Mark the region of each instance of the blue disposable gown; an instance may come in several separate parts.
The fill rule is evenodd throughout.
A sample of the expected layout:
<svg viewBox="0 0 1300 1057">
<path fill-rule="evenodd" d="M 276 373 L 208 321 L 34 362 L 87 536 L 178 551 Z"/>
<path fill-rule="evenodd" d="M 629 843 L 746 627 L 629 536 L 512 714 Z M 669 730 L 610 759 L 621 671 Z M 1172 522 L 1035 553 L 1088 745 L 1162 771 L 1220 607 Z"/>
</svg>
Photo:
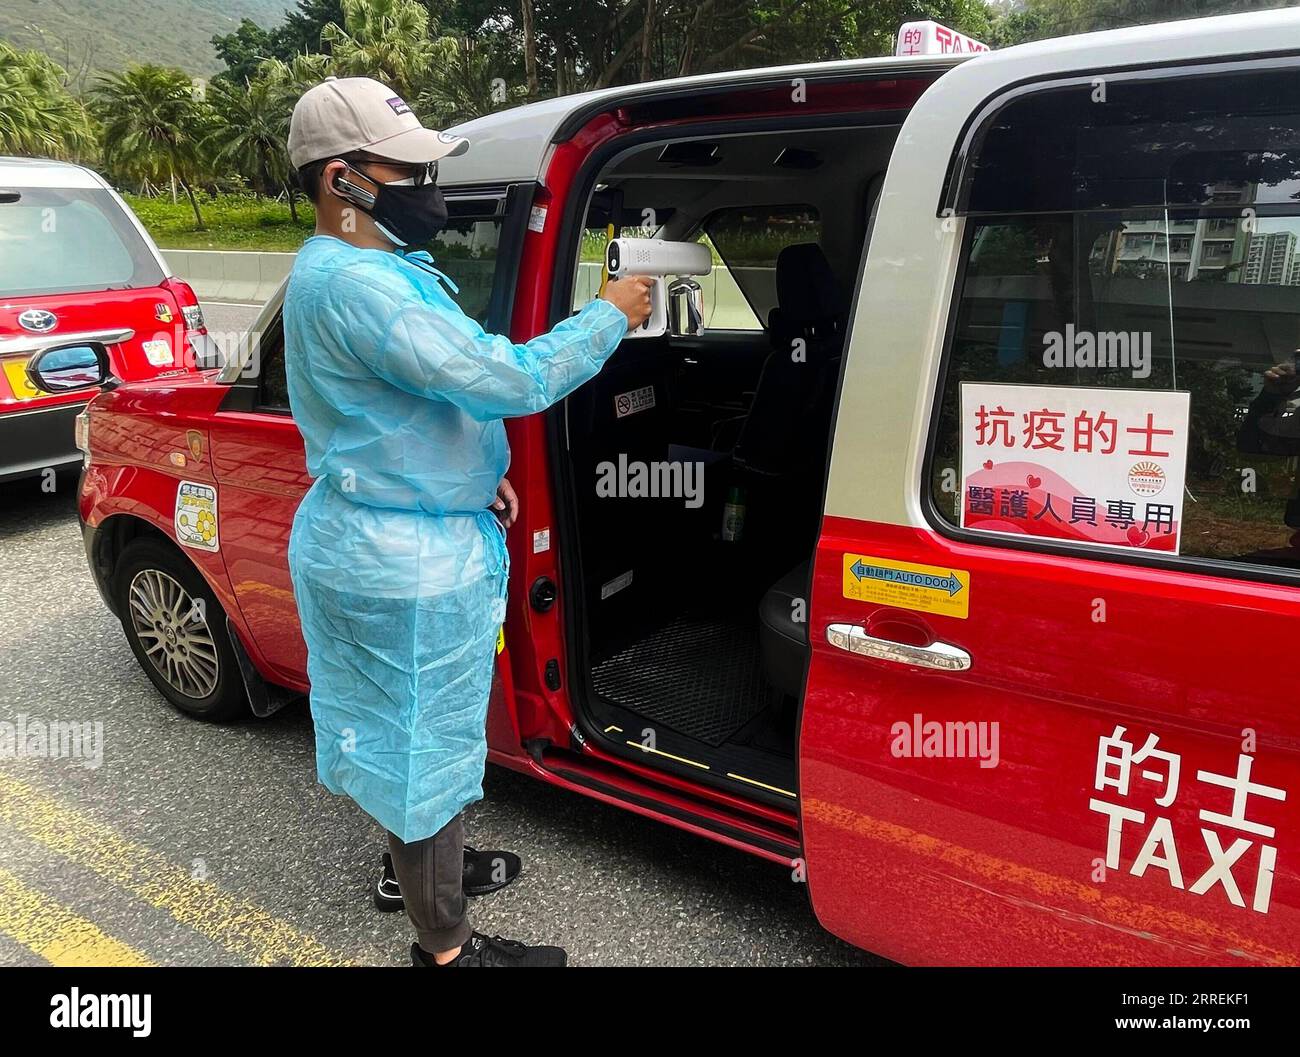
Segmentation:
<svg viewBox="0 0 1300 1057">
<path fill-rule="evenodd" d="M 345 794 L 406 843 L 430 836 L 482 795 L 486 718 L 496 638 L 504 615 L 508 562 L 502 527 L 489 509 L 510 460 L 502 418 L 541 411 L 595 374 L 626 334 L 626 317 L 608 302 L 595 301 L 548 333 L 522 345 L 484 332 L 452 299 L 428 257 L 357 248 L 329 236 L 309 238 L 294 263 L 284 306 L 285 359 L 291 407 L 305 441 L 308 471 L 315 479 L 293 520 L 288 559 L 306 641 L 319 780 L 335 794 Z"/>
</svg>

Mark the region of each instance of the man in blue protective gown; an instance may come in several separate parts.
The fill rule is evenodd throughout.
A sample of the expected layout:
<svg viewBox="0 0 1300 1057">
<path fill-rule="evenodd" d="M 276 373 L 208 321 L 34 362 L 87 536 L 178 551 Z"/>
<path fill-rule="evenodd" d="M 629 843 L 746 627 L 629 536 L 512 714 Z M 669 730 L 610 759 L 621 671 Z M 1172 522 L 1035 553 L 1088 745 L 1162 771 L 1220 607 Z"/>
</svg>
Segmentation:
<svg viewBox="0 0 1300 1057">
<path fill-rule="evenodd" d="M 319 780 L 333 792 L 349 796 L 387 830 L 393 869 L 418 940 L 411 948 L 413 965 L 433 967 L 563 965 L 564 950 L 487 937 L 470 929 L 466 913 L 463 809 L 480 798 L 486 753 L 485 726 L 497 635 L 504 616 L 508 562 L 504 535 L 517 504 L 504 477 L 510 458 L 502 419 L 541 411 L 590 378 L 650 311 L 649 281 L 625 279 L 545 335 L 523 344 L 488 334 L 455 303 L 455 285 L 420 251 L 447 222 L 447 210 L 436 181 L 438 160 L 469 148 L 465 140 L 424 128 L 396 92 L 369 78 L 331 78 L 305 93 L 292 112 L 289 156 L 317 210 L 317 228 L 295 259 L 284 304 L 285 357 L 291 405 L 314 481 L 294 518 L 288 559 L 307 648 Z"/>
</svg>

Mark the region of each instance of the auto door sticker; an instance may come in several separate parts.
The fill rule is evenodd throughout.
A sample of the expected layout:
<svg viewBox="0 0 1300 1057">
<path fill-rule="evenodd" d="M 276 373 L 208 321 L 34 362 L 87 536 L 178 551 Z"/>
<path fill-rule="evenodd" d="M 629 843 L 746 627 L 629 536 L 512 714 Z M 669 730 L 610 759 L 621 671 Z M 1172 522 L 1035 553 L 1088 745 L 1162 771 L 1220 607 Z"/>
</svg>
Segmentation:
<svg viewBox="0 0 1300 1057">
<path fill-rule="evenodd" d="M 1186 392 L 963 383 L 961 389 L 961 527 L 1002 534 L 1062 540 L 1092 546 L 1179 553 L 1189 429 L 1190 394 Z"/>
<path fill-rule="evenodd" d="M 655 391 L 653 386 L 647 386 L 635 390 L 620 394 L 615 397 L 615 410 L 617 419 L 655 407 Z"/>
<path fill-rule="evenodd" d="M 1198 896 L 1216 895 L 1239 908 L 1263 914 L 1269 911 L 1277 853 L 1276 823 L 1282 816 L 1277 805 L 1288 799 L 1288 791 L 1264 781 L 1277 773 L 1276 762 L 1239 750 L 1234 760 L 1217 749 L 1212 758 L 1199 760 L 1212 769 L 1185 764 L 1183 755 L 1161 746 L 1161 736 L 1149 731 L 1131 733 L 1118 724 L 1109 735 L 1099 734 L 1093 787 L 1088 809 L 1098 814 L 1095 839 L 1105 845 L 1104 859 L 1094 860 L 1097 869 L 1123 870 L 1136 877 L 1164 875 L 1170 887 Z M 1105 881 L 1104 870 L 1093 879 Z"/>
<path fill-rule="evenodd" d="M 174 525 L 177 541 L 184 546 L 211 551 L 219 550 L 217 494 L 215 487 L 200 483 L 181 481 L 178 486 L 174 516 Z"/>
<path fill-rule="evenodd" d="M 965 570 L 917 564 L 846 552 L 843 557 L 843 594 L 846 598 L 904 609 L 966 619 L 969 614 L 970 574 Z"/>
</svg>

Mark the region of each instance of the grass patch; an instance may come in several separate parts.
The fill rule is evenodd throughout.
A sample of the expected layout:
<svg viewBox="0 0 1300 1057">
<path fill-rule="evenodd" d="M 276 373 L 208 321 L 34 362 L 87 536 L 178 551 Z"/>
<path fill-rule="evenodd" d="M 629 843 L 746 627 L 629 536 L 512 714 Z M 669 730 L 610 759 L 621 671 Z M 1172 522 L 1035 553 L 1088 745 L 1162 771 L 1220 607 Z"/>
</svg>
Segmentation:
<svg viewBox="0 0 1300 1057">
<path fill-rule="evenodd" d="M 293 223 L 287 202 L 254 197 L 250 195 L 223 195 L 212 198 L 200 192 L 199 203 L 206 227 L 203 231 L 195 230 L 194 214 L 184 194 L 173 204 L 170 195 L 148 198 L 127 194 L 122 195 L 161 248 L 294 252 L 314 230 L 314 211 L 310 203 L 300 199 L 296 202 L 300 223 Z"/>
</svg>

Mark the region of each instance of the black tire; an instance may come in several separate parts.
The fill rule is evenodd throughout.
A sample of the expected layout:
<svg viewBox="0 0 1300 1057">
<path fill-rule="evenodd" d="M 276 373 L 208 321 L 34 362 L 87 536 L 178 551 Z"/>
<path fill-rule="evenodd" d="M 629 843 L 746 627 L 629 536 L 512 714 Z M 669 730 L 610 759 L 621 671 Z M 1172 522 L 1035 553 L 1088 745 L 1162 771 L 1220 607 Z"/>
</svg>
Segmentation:
<svg viewBox="0 0 1300 1057">
<path fill-rule="evenodd" d="M 228 722 L 249 713 L 247 696 L 227 631 L 224 610 L 200 573 L 170 545 L 148 538 L 132 541 L 121 553 L 113 579 L 113 596 L 126 637 L 142 669 L 171 705 L 188 716 L 214 723 Z M 202 599 L 202 608 L 193 604 Z M 150 616 L 154 626 L 146 626 Z"/>
</svg>

